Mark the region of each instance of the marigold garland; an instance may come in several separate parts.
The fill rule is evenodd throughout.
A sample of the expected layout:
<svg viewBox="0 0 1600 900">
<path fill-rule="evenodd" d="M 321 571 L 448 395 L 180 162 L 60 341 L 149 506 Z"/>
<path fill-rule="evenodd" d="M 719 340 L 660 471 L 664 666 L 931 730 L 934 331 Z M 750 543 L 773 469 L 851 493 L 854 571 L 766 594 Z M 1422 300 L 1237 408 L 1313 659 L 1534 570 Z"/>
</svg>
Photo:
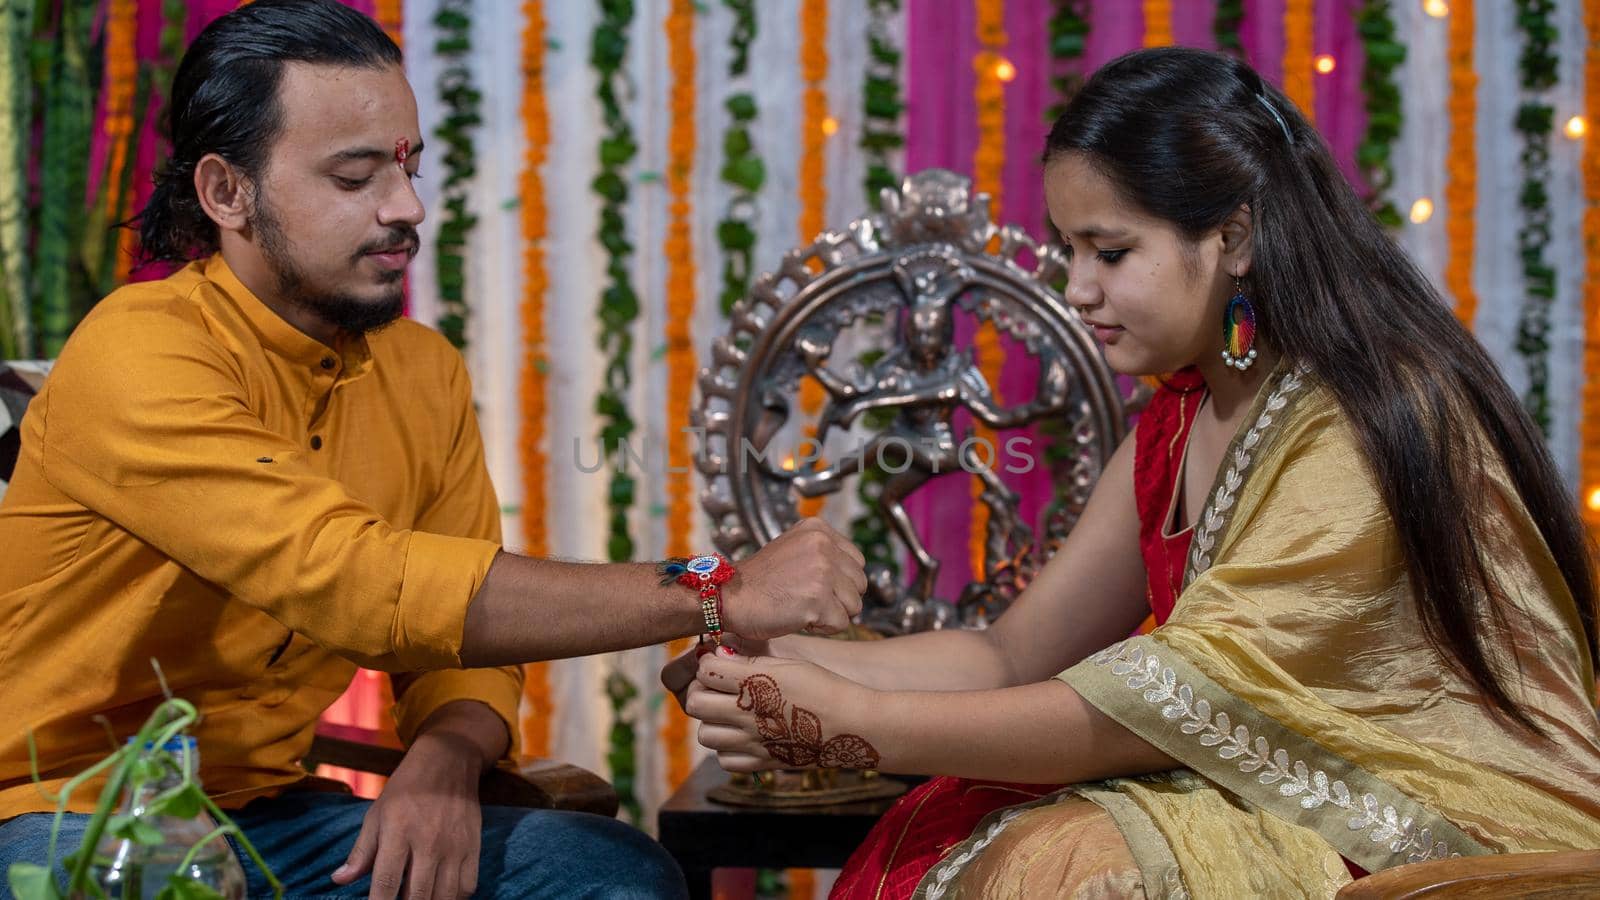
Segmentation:
<svg viewBox="0 0 1600 900">
<path fill-rule="evenodd" d="M 1143 0 L 1144 33 L 1142 42 L 1144 47 L 1160 47 L 1174 44 L 1172 22 L 1172 0 Z"/>
<path fill-rule="evenodd" d="M 130 182 L 126 169 L 130 155 L 137 142 L 134 108 L 138 91 L 137 24 L 138 0 L 110 0 L 105 27 L 105 69 L 102 82 L 106 95 L 102 129 L 108 141 L 109 161 L 105 171 L 104 193 L 107 199 L 107 222 L 119 222 L 126 218 L 132 192 L 123 187 Z M 116 238 L 119 248 L 113 265 L 115 281 L 119 284 L 126 281 L 136 247 L 136 235 L 132 228 L 119 229 Z"/>
<path fill-rule="evenodd" d="M 1474 67 L 1474 17 L 1473 0 L 1451 0 L 1448 21 L 1448 49 L 1449 93 L 1447 108 L 1450 125 L 1445 190 L 1448 257 L 1443 278 L 1445 287 L 1454 298 L 1456 315 L 1470 330 L 1473 326 L 1477 309 L 1477 300 L 1472 281 L 1472 272 L 1475 254 L 1476 167 L 1477 163 L 1475 118 L 1478 77 Z"/>
<path fill-rule="evenodd" d="M 977 110 L 978 140 L 973 163 L 975 192 L 990 195 L 990 215 L 999 222 L 1002 212 L 1002 183 L 1005 161 L 1005 95 L 1000 70 L 1007 44 L 1004 22 L 1004 0 L 976 0 L 977 37 L 981 48 L 974 59 L 975 81 L 974 91 Z M 1000 381 L 1004 368 L 1005 354 L 997 328 L 990 322 L 982 322 L 974 338 L 976 362 L 995 396 L 1000 403 Z M 969 525 L 969 557 L 973 578 L 985 577 L 985 550 L 989 518 L 988 507 L 979 501 L 984 489 L 982 481 L 975 477 L 971 479 L 972 515 Z M 975 436 L 992 448 L 997 447 L 995 433 L 980 423 L 975 426 Z M 990 465 L 996 461 L 997 452 L 984 462 Z"/>
<path fill-rule="evenodd" d="M 549 283 L 544 240 L 548 236 L 547 211 L 542 170 L 547 161 L 550 138 L 549 117 L 545 88 L 546 23 L 543 0 L 526 0 L 522 5 L 524 27 L 521 44 L 523 85 L 520 109 L 525 135 L 524 166 L 519 179 L 519 206 L 523 247 L 524 278 L 522 307 L 523 353 L 519 446 L 521 453 L 524 498 L 522 510 L 523 538 L 526 552 L 533 557 L 548 557 L 547 494 L 548 459 L 545 444 L 547 417 L 548 365 L 544 309 Z M 525 665 L 524 696 L 528 711 L 522 722 L 523 752 L 536 757 L 550 756 L 553 707 L 548 662 Z"/>
<path fill-rule="evenodd" d="M 1314 41 L 1314 25 L 1313 0 L 1286 0 L 1283 16 L 1284 37 L 1283 66 L 1283 91 L 1310 122 L 1315 123 L 1313 67 Z"/>
<path fill-rule="evenodd" d="M 374 18 L 397 46 L 403 47 L 403 0 L 375 0 L 375 13 Z"/>
<path fill-rule="evenodd" d="M 1584 308 L 1585 326 L 1579 478 L 1582 510 L 1592 532 L 1600 532 L 1600 505 L 1591 502 L 1600 485 L 1600 252 L 1594 252 L 1600 245 L 1600 148 L 1592 136 L 1585 139 L 1582 152 L 1582 168 L 1585 202 L 1582 227 L 1585 247 Z M 1600 122 L 1600 0 L 1585 0 L 1583 10 L 1587 38 L 1584 63 L 1584 101 L 1586 119 L 1591 123 Z"/>
<path fill-rule="evenodd" d="M 799 10 L 800 45 L 799 60 L 802 79 L 806 85 L 803 94 L 802 151 L 798 168 L 798 195 L 800 202 L 798 227 L 801 243 L 808 243 L 823 231 L 826 199 L 825 172 L 826 123 L 829 115 L 827 95 L 824 86 L 828 74 L 829 60 L 826 45 L 829 9 L 827 0 L 802 0 Z M 826 391 L 814 379 L 806 377 L 800 383 L 799 402 L 802 411 L 813 420 L 818 415 L 826 398 Z M 806 516 L 818 515 L 824 506 L 825 497 L 802 498 L 796 506 L 800 514 Z M 808 424 L 805 429 L 806 438 L 813 439 L 816 435 L 816 425 Z"/>
<path fill-rule="evenodd" d="M 692 236 L 691 179 L 696 148 L 695 95 L 694 0 L 672 0 L 665 24 L 669 66 L 671 72 L 668 159 L 664 180 L 670 197 L 669 224 L 663 250 L 667 263 L 666 310 L 667 424 L 668 467 L 667 482 L 667 557 L 693 556 L 691 541 L 693 531 L 691 457 L 688 435 L 680 426 L 689 422 L 691 393 L 688 386 L 694 384 L 697 362 L 691 335 L 696 302 Z M 666 747 L 668 785 L 674 790 L 690 776 L 689 720 L 675 704 L 667 703 L 660 735 Z M 684 638 L 668 645 L 672 658 L 688 650 L 693 640 Z"/>
</svg>

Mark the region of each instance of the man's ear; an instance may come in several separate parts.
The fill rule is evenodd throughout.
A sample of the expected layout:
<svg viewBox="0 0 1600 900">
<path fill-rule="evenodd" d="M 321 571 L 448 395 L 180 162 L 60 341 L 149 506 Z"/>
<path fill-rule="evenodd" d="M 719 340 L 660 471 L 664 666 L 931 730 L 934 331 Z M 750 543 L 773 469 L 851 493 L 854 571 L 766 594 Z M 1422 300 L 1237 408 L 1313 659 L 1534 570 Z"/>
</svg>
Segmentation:
<svg viewBox="0 0 1600 900">
<path fill-rule="evenodd" d="M 1219 227 L 1223 244 L 1221 263 L 1225 271 L 1234 278 L 1243 278 L 1251 268 L 1253 256 L 1253 215 L 1248 204 L 1239 206 Z"/>
<path fill-rule="evenodd" d="M 222 230 L 238 232 L 245 229 L 253 212 L 254 190 L 253 185 L 240 170 L 215 153 L 204 155 L 195 167 L 194 185 L 199 202 L 206 215 Z"/>
</svg>

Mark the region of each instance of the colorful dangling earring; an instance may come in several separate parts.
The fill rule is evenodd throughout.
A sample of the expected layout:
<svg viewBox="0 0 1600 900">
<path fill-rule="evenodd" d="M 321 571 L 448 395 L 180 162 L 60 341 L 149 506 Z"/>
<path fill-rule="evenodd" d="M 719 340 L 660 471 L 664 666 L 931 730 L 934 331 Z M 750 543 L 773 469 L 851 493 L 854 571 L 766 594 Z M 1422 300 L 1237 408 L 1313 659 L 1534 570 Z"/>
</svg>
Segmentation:
<svg viewBox="0 0 1600 900">
<path fill-rule="evenodd" d="M 1256 334 L 1256 318 L 1253 306 L 1243 294 L 1239 279 L 1235 277 L 1236 292 L 1225 309 L 1223 330 L 1224 346 L 1221 355 L 1226 363 L 1240 371 L 1248 369 L 1258 356 L 1253 346 Z"/>
</svg>

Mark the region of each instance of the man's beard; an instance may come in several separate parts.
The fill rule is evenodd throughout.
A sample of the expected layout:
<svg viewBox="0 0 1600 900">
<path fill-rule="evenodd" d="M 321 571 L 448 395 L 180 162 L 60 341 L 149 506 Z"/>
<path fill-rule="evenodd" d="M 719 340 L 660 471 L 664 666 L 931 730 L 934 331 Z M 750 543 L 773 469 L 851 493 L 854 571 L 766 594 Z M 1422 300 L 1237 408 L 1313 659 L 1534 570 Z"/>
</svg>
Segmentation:
<svg viewBox="0 0 1600 900">
<path fill-rule="evenodd" d="M 401 316 L 404 309 L 403 270 L 385 271 L 382 277 L 392 287 L 376 300 L 367 300 L 351 294 L 324 291 L 310 285 L 304 272 L 291 256 L 286 238 L 276 216 L 267 204 L 258 200 L 249 224 L 259 237 L 264 258 L 275 275 L 277 292 L 281 299 L 307 310 L 341 331 L 353 335 L 364 335 L 386 327 Z M 357 263 L 367 252 L 404 243 L 418 247 L 418 237 L 414 227 L 404 225 L 393 228 L 384 241 L 361 248 L 354 256 Z"/>
</svg>

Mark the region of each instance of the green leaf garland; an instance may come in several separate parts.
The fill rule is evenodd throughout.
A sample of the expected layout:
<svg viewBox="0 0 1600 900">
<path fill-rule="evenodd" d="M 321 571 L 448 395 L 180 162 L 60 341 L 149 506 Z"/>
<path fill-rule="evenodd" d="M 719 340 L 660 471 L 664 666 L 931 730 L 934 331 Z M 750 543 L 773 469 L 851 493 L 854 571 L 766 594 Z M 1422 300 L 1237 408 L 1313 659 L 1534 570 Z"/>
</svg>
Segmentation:
<svg viewBox="0 0 1600 900">
<path fill-rule="evenodd" d="M 0 359 L 32 358 L 33 346 L 27 266 L 27 238 L 28 228 L 27 183 L 31 113 L 31 84 L 28 62 L 34 11 L 32 0 L 8 0 L 0 5 Z"/>
<path fill-rule="evenodd" d="M 893 155 L 904 147 L 905 141 L 901 120 L 904 108 L 901 92 L 900 66 L 903 53 L 895 42 L 893 20 L 901 12 L 901 0 L 869 0 L 868 57 L 863 88 L 862 131 L 859 145 L 866 155 L 864 186 L 869 208 L 880 209 L 882 189 L 897 187 L 899 178 Z M 900 572 L 897 545 L 877 504 L 887 476 L 874 462 L 862 468 L 855 488 L 863 510 L 849 522 L 850 537 L 862 552 L 867 564 L 884 567 L 898 578 Z M 882 350 L 870 349 L 859 355 L 857 363 L 866 368 L 881 358 Z M 870 428 L 884 424 L 869 416 L 866 423 Z"/>
<path fill-rule="evenodd" d="M 1058 101 L 1047 110 L 1047 118 L 1051 123 L 1063 113 L 1065 105 L 1080 87 L 1084 77 L 1076 66 L 1085 54 L 1090 27 L 1090 0 L 1056 0 L 1054 11 L 1049 23 L 1050 55 L 1054 65 L 1052 81 Z"/>
<path fill-rule="evenodd" d="M 1518 238 L 1525 293 L 1518 325 L 1516 349 L 1525 360 L 1530 382 L 1523 402 L 1543 433 L 1548 436 L 1551 425 L 1549 391 L 1549 338 L 1551 310 L 1556 295 L 1557 274 L 1544 255 L 1551 238 L 1551 213 L 1549 205 L 1550 147 L 1556 110 L 1545 99 L 1558 80 L 1557 31 L 1551 19 L 1556 7 L 1553 0 L 1516 0 L 1518 26 L 1524 42 L 1518 66 L 1524 98 L 1514 123 L 1524 142 L 1520 158 L 1523 183 L 1519 198 L 1523 219 Z"/>
<path fill-rule="evenodd" d="M 597 94 L 606 131 L 599 148 L 600 171 L 590 186 L 602 201 L 597 239 L 608 255 L 606 270 L 609 281 L 599 297 L 600 348 L 606 357 L 602 390 L 596 400 L 596 410 L 603 421 L 600 438 L 605 458 L 611 459 L 635 429 L 626 403 L 631 381 L 630 357 L 634 342 L 632 327 L 639 314 L 640 301 L 630 281 L 629 260 L 634 248 L 628 238 L 624 215 L 629 194 L 626 171 L 639 149 L 617 93 L 625 78 L 621 70 L 628 48 L 628 31 L 634 15 L 633 0 L 599 0 L 600 16 L 592 34 L 590 62 L 597 74 Z M 629 531 L 628 515 L 634 501 L 635 480 L 620 469 L 613 472 L 609 493 L 610 508 L 608 558 L 615 563 L 633 559 L 634 543 Z"/>
<path fill-rule="evenodd" d="M 730 118 L 723 142 L 723 163 L 720 179 L 732 188 L 733 193 L 723 217 L 718 224 L 717 237 L 723 260 L 719 305 L 724 315 L 731 314 L 733 307 L 748 291 L 752 275 L 756 234 L 753 223 L 758 194 L 765 180 L 765 164 L 755 152 L 750 128 L 759 113 L 753 96 L 747 89 L 728 95 L 724 106 Z M 757 31 L 755 0 L 724 0 L 724 5 L 734 17 L 728 44 L 732 54 L 728 70 L 730 84 L 747 82 L 749 50 Z"/>
<path fill-rule="evenodd" d="M 1402 223 L 1400 214 L 1386 193 L 1393 180 L 1391 149 L 1401 132 L 1402 110 L 1395 70 L 1406 59 L 1406 47 L 1398 41 L 1389 0 L 1365 0 L 1356 15 L 1365 60 L 1362 81 L 1368 119 L 1366 131 L 1357 150 L 1357 162 L 1369 185 L 1368 204 L 1378 219 L 1389 228 L 1399 227 Z"/>
<path fill-rule="evenodd" d="M 1244 16 L 1244 0 L 1217 0 L 1213 21 L 1213 32 L 1217 49 L 1243 59 L 1244 53 L 1241 32 Z"/>
<path fill-rule="evenodd" d="M 868 30 L 868 58 L 863 89 L 863 124 L 859 146 L 865 152 L 866 168 L 864 184 L 870 209 L 878 210 L 881 190 L 897 186 L 898 178 L 890 158 L 906 144 L 900 121 L 905 106 L 901 96 L 900 66 L 903 53 L 895 41 L 892 20 L 900 14 L 901 0 L 868 0 L 870 22 Z"/>
<path fill-rule="evenodd" d="M 437 32 L 434 50 L 443 65 L 436 84 L 445 116 L 433 132 L 444 144 L 443 162 L 445 172 L 441 196 L 445 217 L 436 236 L 436 280 L 442 308 L 437 324 L 441 333 L 458 349 L 465 349 L 468 312 L 465 293 L 465 250 L 471 232 L 478 220 L 468 207 L 470 185 L 477 172 L 473 133 L 480 123 L 481 94 L 473 84 L 470 64 L 471 0 L 440 0 L 433 22 Z"/>
<path fill-rule="evenodd" d="M 96 5 L 95 0 L 63 0 L 56 11 L 53 33 L 35 42 L 35 77 L 43 87 L 43 140 L 41 146 L 36 245 L 33 263 L 32 305 L 39 338 L 38 350 L 48 358 L 58 354 L 86 302 L 77 299 L 90 291 L 83 272 L 76 264 L 86 221 L 87 166 L 94 118 L 94 93 L 90 81 L 89 38 Z"/>
<path fill-rule="evenodd" d="M 597 75 L 597 94 L 606 131 L 598 147 L 599 173 L 590 186 L 602 201 L 597 239 L 608 255 L 606 270 L 609 281 L 600 294 L 598 311 L 601 327 L 599 346 L 606 357 L 602 389 L 596 400 L 596 410 L 602 420 L 600 442 L 604 458 L 613 460 L 635 428 L 627 406 L 631 377 L 630 357 L 634 346 L 633 325 L 639 314 L 640 301 L 630 281 L 629 260 L 634 248 L 627 236 L 625 214 L 629 195 L 628 168 L 637 154 L 637 143 L 619 98 L 634 11 L 633 0 L 598 0 L 600 17 L 592 32 L 589 60 Z M 620 805 L 637 824 L 643 812 L 637 795 L 636 730 L 632 719 L 625 717 L 626 709 L 639 690 L 621 669 L 614 665 L 606 683 L 613 713 L 607 760 Z M 635 480 L 620 466 L 612 471 L 608 497 L 610 510 L 607 552 L 611 562 L 630 562 L 636 549 L 627 522 L 635 494 Z"/>
</svg>

